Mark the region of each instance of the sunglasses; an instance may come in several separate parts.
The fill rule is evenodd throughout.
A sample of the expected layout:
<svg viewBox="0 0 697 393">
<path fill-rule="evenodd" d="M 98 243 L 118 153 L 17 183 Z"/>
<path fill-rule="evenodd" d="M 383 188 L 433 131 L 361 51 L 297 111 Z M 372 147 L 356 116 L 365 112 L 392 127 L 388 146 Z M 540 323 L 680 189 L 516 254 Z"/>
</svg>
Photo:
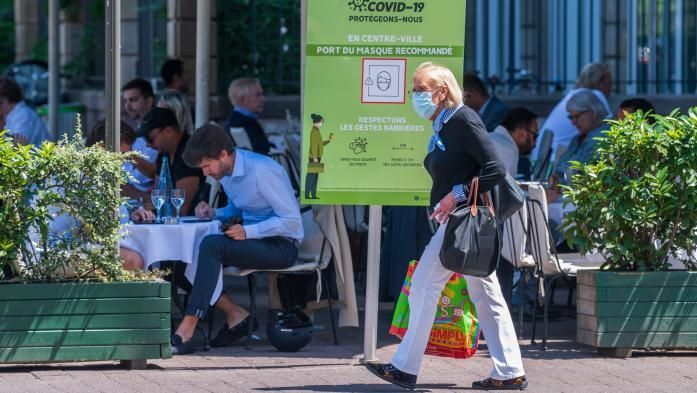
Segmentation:
<svg viewBox="0 0 697 393">
<path fill-rule="evenodd" d="M 146 140 L 148 144 L 152 144 L 156 135 L 160 133 L 163 129 L 164 128 L 160 128 L 158 129 L 154 129 L 150 130 L 150 131 L 146 137 Z"/>
<path fill-rule="evenodd" d="M 580 112 L 574 115 L 570 114 L 567 115 L 568 119 L 572 121 L 574 121 L 578 119 L 580 117 L 587 112 L 589 111 L 587 110 Z"/>
<path fill-rule="evenodd" d="M 532 135 L 534 139 L 537 139 L 538 135 L 539 137 L 539 132 L 535 132 L 527 128 L 523 128 L 526 132 Z"/>
</svg>

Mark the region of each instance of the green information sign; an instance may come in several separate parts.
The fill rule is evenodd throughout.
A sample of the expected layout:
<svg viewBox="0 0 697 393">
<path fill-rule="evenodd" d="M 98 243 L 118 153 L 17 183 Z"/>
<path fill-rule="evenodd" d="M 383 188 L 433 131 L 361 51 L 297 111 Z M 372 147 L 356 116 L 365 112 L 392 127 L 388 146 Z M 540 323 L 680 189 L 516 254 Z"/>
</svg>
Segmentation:
<svg viewBox="0 0 697 393">
<path fill-rule="evenodd" d="M 302 124 L 303 124 L 302 165 L 303 176 L 302 195 L 304 204 L 428 205 L 431 181 L 423 165 L 431 132 L 430 123 L 416 116 L 412 109 L 409 94 L 413 72 L 420 63 L 430 61 L 447 66 L 460 78 L 463 72 L 465 21 L 465 0 L 307 0 L 307 22 Z"/>
</svg>

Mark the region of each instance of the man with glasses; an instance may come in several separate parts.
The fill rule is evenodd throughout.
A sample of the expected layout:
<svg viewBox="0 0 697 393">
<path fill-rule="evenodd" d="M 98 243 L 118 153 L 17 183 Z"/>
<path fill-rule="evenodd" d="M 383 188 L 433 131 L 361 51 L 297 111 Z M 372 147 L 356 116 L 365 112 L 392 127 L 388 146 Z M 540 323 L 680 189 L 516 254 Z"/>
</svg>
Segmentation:
<svg viewBox="0 0 697 393">
<path fill-rule="evenodd" d="M 198 168 L 190 168 L 184 161 L 182 156 L 189 140 L 189 135 L 182 131 L 175 115 L 170 109 L 156 107 L 146 114 L 137 135 L 146 139 L 148 145 L 158 151 L 157 162 L 157 173 L 160 173 L 164 156 L 167 155 L 170 167 L 170 172 L 174 188 L 183 189 L 185 193 L 185 200 L 180 210 L 183 216 L 193 214 L 192 202 L 204 180 L 203 172 Z M 155 176 L 155 184 L 157 184 L 159 175 Z"/>
<path fill-rule="evenodd" d="M 500 159 L 504 164 L 507 173 L 515 177 L 519 171 L 519 160 L 527 158 L 535 146 L 538 134 L 537 115 L 523 107 L 517 107 L 510 110 L 500 125 L 490 135 Z M 503 295 L 510 308 L 512 304 L 512 293 L 514 273 L 514 266 L 510 261 L 498 263 L 497 272 Z"/>
</svg>

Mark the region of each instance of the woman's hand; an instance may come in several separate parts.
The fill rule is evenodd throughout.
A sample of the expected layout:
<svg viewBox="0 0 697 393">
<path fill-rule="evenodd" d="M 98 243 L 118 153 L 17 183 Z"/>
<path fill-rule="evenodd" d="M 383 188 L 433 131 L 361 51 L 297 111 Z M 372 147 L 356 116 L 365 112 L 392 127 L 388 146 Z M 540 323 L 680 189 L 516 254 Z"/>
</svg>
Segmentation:
<svg viewBox="0 0 697 393">
<path fill-rule="evenodd" d="M 431 215 L 430 218 L 435 220 L 441 224 L 444 224 L 447 220 L 450 213 L 456 208 L 457 202 L 453 193 L 454 192 L 450 192 L 434 207 L 434 211 Z"/>
</svg>

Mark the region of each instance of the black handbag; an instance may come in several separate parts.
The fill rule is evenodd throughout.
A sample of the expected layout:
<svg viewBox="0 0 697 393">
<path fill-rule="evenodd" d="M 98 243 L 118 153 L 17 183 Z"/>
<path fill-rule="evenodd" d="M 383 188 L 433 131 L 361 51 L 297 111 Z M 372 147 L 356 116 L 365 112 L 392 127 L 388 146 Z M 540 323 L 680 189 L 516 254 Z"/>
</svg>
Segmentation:
<svg viewBox="0 0 697 393">
<path fill-rule="evenodd" d="M 457 209 L 449 215 L 440 252 L 440 258 L 442 266 L 449 270 L 469 276 L 486 277 L 492 274 L 496 269 L 500 255 L 501 244 L 499 228 L 489 193 L 482 194 L 484 205 L 480 208 L 477 204 L 478 180 L 475 176 L 470 187 L 467 204 Z"/>
<path fill-rule="evenodd" d="M 496 218 L 499 223 L 503 223 L 505 221 L 518 211 L 524 205 L 524 193 L 514 178 L 510 174 L 506 173 L 505 177 L 492 189 L 492 197 L 494 204 L 494 210 L 496 214 Z"/>
</svg>

